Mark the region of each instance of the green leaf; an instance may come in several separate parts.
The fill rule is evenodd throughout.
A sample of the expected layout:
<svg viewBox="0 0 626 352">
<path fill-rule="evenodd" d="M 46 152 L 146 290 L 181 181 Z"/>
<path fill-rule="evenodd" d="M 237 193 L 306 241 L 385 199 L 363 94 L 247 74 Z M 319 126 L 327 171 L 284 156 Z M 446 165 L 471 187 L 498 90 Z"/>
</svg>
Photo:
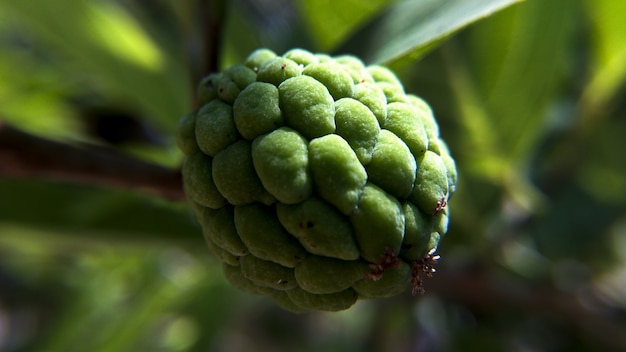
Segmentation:
<svg viewBox="0 0 626 352">
<path fill-rule="evenodd" d="M 527 167 L 532 154 L 547 130 L 550 104 L 555 101 L 558 85 L 564 77 L 567 59 L 570 53 L 567 49 L 574 36 L 572 24 L 576 8 L 567 0 L 547 0 L 522 3 L 475 25 L 468 33 L 465 47 L 446 47 L 446 60 L 449 72 L 449 78 L 459 110 L 459 121 L 464 132 L 461 136 L 466 149 L 475 151 L 467 158 L 469 170 L 474 171 L 476 176 L 500 185 L 518 205 L 529 211 L 537 211 L 545 200 L 527 178 Z"/>
<path fill-rule="evenodd" d="M 590 81 L 584 91 L 583 97 L 584 109 L 591 112 L 599 110 L 611 99 L 622 85 L 626 77 L 626 27 L 623 21 L 624 13 L 626 13 L 626 2 L 610 0 L 589 0 L 584 2 L 591 24 L 591 35 L 593 39 L 593 68 Z"/>
<path fill-rule="evenodd" d="M 391 3 L 391 0 L 372 0 L 368 1 L 356 0 L 345 0 L 341 1 L 329 0 L 299 0 L 301 16 L 308 27 L 309 31 L 320 51 L 326 52 L 331 50 L 347 36 L 354 32 L 355 29 Z"/>
<path fill-rule="evenodd" d="M 10 19 L 15 31 L 22 34 L 55 65 L 55 69 L 63 73 L 64 83 L 71 82 L 85 90 L 94 90 L 109 102 L 115 102 L 123 106 L 131 106 L 166 131 L 173 130 L 180 115 L 188 109 L 188 89 L 187 74 L 177 52 L 168 47 L 143 29 L 141 23 L 122 7 L 114 2 L 78 0 L 26 1 L 9 0 L 0 3 L 0 13 Z M 47 89 L 54 90 L 56 86 L 50 85 Z"/>
<path fill-rule="evenodd" d="M 469 44 L 467 54 L 463 55 L 470 63 L 470 69 L 479 89 L 479 94 L 484 100 L 485 108 L 489 115 L 499 139 L 498 147 L 504 156 L 513 164 L 522 165 L 536 146 L 536 142 L 544 136 L 549 117 L 548 110 L 555 101 L 559 83 L 563 82 L 571 61 L 572 52 L 568 50 L 576 37 L 576 33 L 573 29 L 573 21 L 576 17 L 576 4 L 568 0 L 544 0 L 525 2 L 477 24 L 469 32 Z"/>
<path fill-rule="evenodd" d="M 184 245 L 189 244 L 195 246 L 204 244 L 200 228 L 194 224 L 192 214 L 184 204 L 172 203 L 142 194 L 116 189 L 112 190 L 60 182 L 46 182 L 30 180 L 17 180 L 0 178 L 0 193 L 2 197 L 0 204 L 0 227 L 9 224 L 28 226 L 38 229 L 46 229 L 55 234 L 64 234 L 60 237 L 51 236 L 57 240 L 60 238 L 77 243 L 88 244 L 92 241 L 111 241 L 128 240 L 132 242 L 158 243 L 160 241 Z"/>
<path fill-rule="evenodd" d="M 337 50 L 338 52 L 354 54 L 362 58 L 368 63 L 373 63 L 399 66 L 408 61 L 413 61 L 424 54 L 435 46 L 441 41 L 468 25 L 522 0 L 423 0 L 417 1 L 405 0 L 396 3 Z"/>
</svg>

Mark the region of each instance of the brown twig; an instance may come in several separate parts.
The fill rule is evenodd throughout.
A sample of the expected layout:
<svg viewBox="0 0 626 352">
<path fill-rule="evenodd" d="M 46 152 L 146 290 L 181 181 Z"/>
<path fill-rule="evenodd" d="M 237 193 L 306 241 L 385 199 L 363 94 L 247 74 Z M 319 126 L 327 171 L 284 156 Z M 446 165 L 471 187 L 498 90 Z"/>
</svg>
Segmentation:
<svg viewBox="0 0 626 352">
<path fill-rule="evenodd" d="M 185 52 L 187 64 L 189 71 L 190 83 L 192 92 L 191 97 L 191 106 L 197 109 L 196 92 L 197 86 L 203 77 L 211 73 L 218 72 L 220 68 L 220 57 L 225 16 L 226 16 L 226 3 L 222 0 L 196 0 L 190 8 L 189 19 L 190 26 L 185 26 L 186 49 Z"/>
<path fill-rule="evenodd" d="M 202 76 L 219 70 L 220 60 L 219 53 L 221 52 L 220 47 L 222 43 L 222 35 L 223 23 L 226 10 L 224 1 L 220 0 L 199 0 L 200 19 L 202 28 L 202 41 L 204 52 L 204 60 L 202 67 Z"/>
<path fill-rule="evenodd" d="M 0 121 L 0 176 L 56 179 L 60 180 L 126 188 L 146 191 L 173 200 L 184 200 L 180 171 L 165 168 L 122 153 L 111 148 L 92 145 L 75 145 L 62 143 L 45 139 L 31 135 Z"/>
<path fill-rule="evenodd" d="M 426 282 L 427 293 L 435 294 L 447 300 L 463 304 L 477 311 L 499 310 L 504 309 L 549 317 L 570 325 L 582 335 L 588 338 L 602 351 L 623 351 L 626 347 L 626 324 L 613 314 L 613 310 L 594 307 L 577 295 L 568 294 L 544 287 L 532 287 L 528 283 L 503 276 L 497 276 L 489 269 L 478 264 L 472 268 L 440 268 L 435 276 Z"/>
</svg>

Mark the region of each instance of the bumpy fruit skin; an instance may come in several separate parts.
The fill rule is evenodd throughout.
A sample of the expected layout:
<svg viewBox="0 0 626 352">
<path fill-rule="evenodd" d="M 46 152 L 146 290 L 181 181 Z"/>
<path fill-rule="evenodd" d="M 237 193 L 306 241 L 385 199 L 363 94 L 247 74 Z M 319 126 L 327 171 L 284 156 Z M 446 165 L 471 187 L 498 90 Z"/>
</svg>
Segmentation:
<svg viewBox="0 0 626 352">
<path fill-rule="evenodd" d="M 359 299 L 370 299 L 398 295 L 413 286 L 413 291 L 422 291 L 420 272 L 429 274 L 436 259 L 433 254 L 447 229 L 450 213 L 447 204 L 456 189 L 457 170 L 428 104 L 417 96 L 406 94 L 400 80 L 389 70 L 381 66 L 367 66 L 354 56 L 332 57 L 294 48 L 281 56 L 267 49 L 257 49 L 243 63 L 204 77 L 198 88 L 199 109 L 181 117 L 177 134 L 179 147 L 186 156 L 182 169 L 185 190 L 210 249 L 222 263 L 225 276 L 235 287 L 250 293 L 268 295 L 280 306 L 289 311 L 304 312 L 315 310 L 332 311 L 347 309 Z"/>
</svg>

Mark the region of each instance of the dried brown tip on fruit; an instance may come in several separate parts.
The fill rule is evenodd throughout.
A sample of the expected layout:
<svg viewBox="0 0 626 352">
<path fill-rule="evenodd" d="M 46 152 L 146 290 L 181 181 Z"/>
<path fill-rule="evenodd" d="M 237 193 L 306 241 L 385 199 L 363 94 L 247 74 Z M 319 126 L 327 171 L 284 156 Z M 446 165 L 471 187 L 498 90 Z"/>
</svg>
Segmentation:
<svg viewBox="0 0 626 352">
<path fill-rule="evenodd" d="M 400 267 L 400 262 L 397 257 L 395 250 L 391 249 L 387 249 L 383 256 L 383 260 L 379 263 L 374 264 L 370 264 L 370 268 L 373 270 L 367 275 L 367 278 L 377 281 L 381 278 L 384 272 L 388 269 L 394 267 Z"/>
<path fill-rule="evenodd" d="M 423 278 L 422 274 L 425 274 L 428 278 L 432 277 L 436 270 L 434 267 L 440 259 L 440 255 L 434 255 L 435 249 L 433 249 L 427 254 L 422 258 L 413 262 L 412 268 L 411 289 L 411 294 L 414 296 L 418 294 L 422 295 L 426 292 L 423 286 Z"/>
<path fill-rule="evenodd" d="M 438 201 L 435 209 L 433 213 L 433 216 L 437 216 L 447 205 L 447 202 L 444 195 L 444 197 L 442 197 L 440 201 Z"/>
</svg>

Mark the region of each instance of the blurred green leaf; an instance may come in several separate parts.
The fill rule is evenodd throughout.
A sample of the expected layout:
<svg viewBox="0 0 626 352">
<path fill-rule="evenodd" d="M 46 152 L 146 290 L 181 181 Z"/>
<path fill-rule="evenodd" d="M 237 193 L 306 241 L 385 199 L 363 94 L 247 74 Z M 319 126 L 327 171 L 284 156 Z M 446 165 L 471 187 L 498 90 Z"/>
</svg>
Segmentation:
<svg viewBox="0 0 626 352">
<path fill-rule="evenodd" d="M 599 110 L 612 99 L 626 78 L 626 27 L 624 23 L 624 15 L 626 11 L 626 2 L 609 0 L 586 0 L 585 5 L 586 12 L 591 22 L 591 34 L 593 41 L 593 64 L 590 81 L 583 94 L 584 110 L 593 112 Z"/>
<path fill-rule="evenodd" d="M 179 116 L 188 109 L 188 88 L 187 75 L 177 54 L 159 46 L 158 42 L 142 29 L 140 24 L 116 3 L 107 1 L 68 0 L 46 1 L 26 1 L 11 0 L 0 3 L 0 11 L 10 18 L 16 29 L 31 34 L 39 41 L 46 44 L 51 55 L 56 61 L 57 69 L 63 68 L 64 80 L 90 82 L 92 88 L 104 90 L 108 98 L 123 106 L 131 106 L 139 110 L 163 129 L 171 132 L 174 128 Z"/>
<path fill-rule="evenodd" d="M 306 23 L 311 34 L 320 51 L 326 52 L 330 51 L 352 33 L 364 22 L 368 20 L 390 4 L 393 0 L 373 0 L 369 1 L 351 0 L 338 1 L 328 0 L 300 0 L 299 2 L 301 15 Z"/>
<path fill-rule="evenodd" d="M 142 194 L 118 190 L 105 189 L 57 182 L 46 182 L 26 180 L 0 179 L 0 194 L 2 198 L 0 205 L 0 223 L 17 224 L 53 231 L 70 242 L 87 244 L 91 241 L 120 241 L 130 243 L 139 243 L 143 240 L 152 243 L 175 243 L 183 245 L 205 245 L 200 229 L 196 226 L 186 205 L 172 203 Z"/>
<path fill-rule="evenodd" d="M 62 73 L 50 66 L 44 66 L 25 53 L 14 51 L 5 51 L 0 56 L 0 119 L 7 121 L 32 133 L 43 134 L 50 138 L 74 138 L 79 133 L 81 125 L 77 120 L 73 109 L 64 99 L 71 91 L 70 84 L 64 81 Z M 0 17 L 0 24 L 4 20 Z"/>
<path fill-rule="evenodd" d="M 354 54 L 362 58 L 368 63 L 375 63 L 393 66 L 401 66 L 405 63 L 414 61 L 431 49 L 441 41 L 468 25 L 520 1 L 521 0 L 424 0 L 418 1 L 404 0 L 396 3 L 362 30 L 337 49 L 337 52 Z"/>
<path fill-rule="evenodd" d="M 568 67 L 572 41 L 576 38 L 572 25 L 576 15 L 576 7 L 570 0 L 547 0 L 543 1 L 529 1 L 509 9 L 474 26 L 470 32 L 470 45 L 467 49 L 471 64 L 472 75 L 476 80 L 491 120 L 498 132 L 498 147 L 508 160 L 514 163 L 524 162 L 537 140 L 543 136 L 547 122 L 550 117 L 548 113 L 549 104 L 555 102 L 558 85 L 563 81 Z"/>
<path fill-rule="evenodd" d="M 537 211 L 544 199 L 528 180 L 527 164 L 538 141 L 545 136 L 550 117 L 549 108 L 556 100 L 557 87 L 565 75 L 569 44 L 574 37 L 571 21 L 575 14 L 575 7 L 567 0 L 528 1 L 477 24 L 469 32 L 468 47 L 463 49 L 468 55 L 461 55 L 460 50 L 447 51 L 450 81 L 459 107 L 465 147 L 473 151 L 467 158 L 469 169 L 484 178 L 501 185 L 518 204 L 528 211 Z"/>
<path fill-rule="evenodd" d="M 579 185 L 598 200 L 611 204 L 626 204 L 626 165 L 622 151 L 626 150 L 626 141 L 623 136 L 626 132 L 626 121 L 622 118 L 621 120 L 613 121 L 596 125 L 593 133 L 600 137 L 591 138 L 591 142 L 586 148 L 585 153 L 588 157 L 580 161 L 580 169 L 576 176 L 576 180 Z"/>
</svg>

